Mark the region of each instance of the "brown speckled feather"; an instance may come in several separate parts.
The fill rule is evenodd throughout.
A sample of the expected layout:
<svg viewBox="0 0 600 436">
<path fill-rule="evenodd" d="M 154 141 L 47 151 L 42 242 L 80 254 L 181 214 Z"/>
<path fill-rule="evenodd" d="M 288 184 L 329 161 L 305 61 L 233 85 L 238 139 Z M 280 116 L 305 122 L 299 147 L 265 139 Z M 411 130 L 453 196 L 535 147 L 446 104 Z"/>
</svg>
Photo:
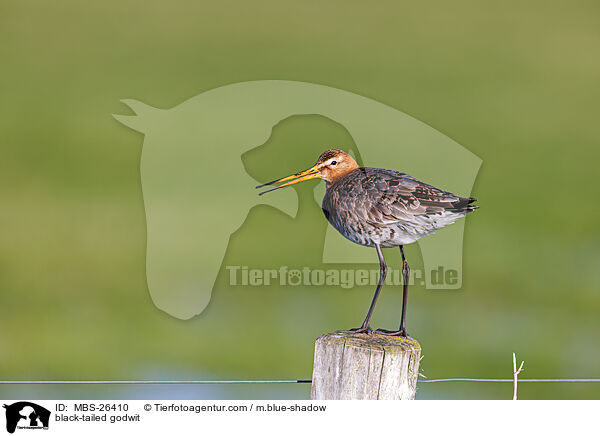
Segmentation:
<svg viewBox="0 0 600 436">
<path fill-rule="evenodd" d="M 357 168 L 328 187 L 322 206 L 325 215 L 332 225 L 347 238 L 362 245 L 372 246 L 376 244 L 387 247 L 414 242 L 421 237 L 447 225 L 478 207 L 470 204 L 476 199 L 470 198 L 463 198 L 421 182 L 407 174 L 395 171 L 375 168 Z"/>
</svg>

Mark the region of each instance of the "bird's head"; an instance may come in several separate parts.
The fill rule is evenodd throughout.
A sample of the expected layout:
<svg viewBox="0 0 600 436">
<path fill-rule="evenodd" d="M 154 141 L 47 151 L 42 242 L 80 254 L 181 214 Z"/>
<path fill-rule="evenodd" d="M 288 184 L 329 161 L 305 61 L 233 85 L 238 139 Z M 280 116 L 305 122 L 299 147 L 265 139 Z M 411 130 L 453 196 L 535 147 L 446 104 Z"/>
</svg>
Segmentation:
<svg viewBox="0 0 600 436">
<path fill-rule="evenodd" d="M 358 164 L 350 155 L 339 149 L 330 149 L 321 154 L 314 166 L 304 171 L 257 186 L 258 188 L 282 182 L 287 182 L 259 193 L 259 195 L 287 186 L 311 179 L 320 178 L 329 183 L 334 183 L 348 173 L 359 167 Z"/>
</svg>

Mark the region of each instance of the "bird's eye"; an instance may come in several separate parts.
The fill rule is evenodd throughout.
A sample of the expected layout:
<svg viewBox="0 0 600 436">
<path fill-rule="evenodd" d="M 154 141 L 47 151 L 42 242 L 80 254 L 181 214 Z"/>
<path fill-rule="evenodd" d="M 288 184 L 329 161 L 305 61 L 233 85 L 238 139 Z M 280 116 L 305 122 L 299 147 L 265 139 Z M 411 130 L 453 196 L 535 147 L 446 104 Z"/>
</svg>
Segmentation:
<svg viewBox="0 0 600 436">
<path fill-rule="evenodd" d="M 336 162 L 335 160 L 331 162 L 330 165 L 335 166 L 337 164 L 337 160 Z"/>
</svg>

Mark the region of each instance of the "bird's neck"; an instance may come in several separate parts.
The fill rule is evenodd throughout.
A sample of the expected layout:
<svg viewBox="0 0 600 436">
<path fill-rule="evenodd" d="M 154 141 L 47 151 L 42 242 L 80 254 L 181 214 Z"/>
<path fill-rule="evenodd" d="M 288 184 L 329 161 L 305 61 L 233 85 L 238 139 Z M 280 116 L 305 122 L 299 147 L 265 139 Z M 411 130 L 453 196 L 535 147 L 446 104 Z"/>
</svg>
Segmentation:
<svg viewBox="0 0 600 436">
<path fill-rule="evenodd" d="M 327 187 L 338 182 L 340 180 L 347 176 L 347 175 L 359 167 L 358 166 L 357 164 L 355 167 L 351 167 L 344 171 L 339 171 L 329 177 L 331 178 L 325 182 L 327 182 Z"/>
</svg>

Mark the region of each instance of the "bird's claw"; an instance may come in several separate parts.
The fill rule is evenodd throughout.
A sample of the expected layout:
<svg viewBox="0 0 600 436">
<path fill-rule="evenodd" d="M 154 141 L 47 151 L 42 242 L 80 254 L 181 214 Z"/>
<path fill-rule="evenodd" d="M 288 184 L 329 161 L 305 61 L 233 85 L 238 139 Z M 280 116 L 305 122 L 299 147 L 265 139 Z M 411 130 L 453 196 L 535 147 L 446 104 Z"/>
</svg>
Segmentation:
<svg viewBox="0 0 600 436">
<path fill-rule="evenodd" d="M 363 327 L 350 329 L 346 330 L 339 330 L 335 332 L 337 333 L 363 333 L 370 334 L 372 333 L 372 329 L 368 326 L 367 327 Z"/>
<path fill-rule="evenodd" d="M 378 329 L 374 332 L 379 334 L 391 336 L 408 337 L 408 335 L 405 329 L 395 330 Z"/>
</svg>

